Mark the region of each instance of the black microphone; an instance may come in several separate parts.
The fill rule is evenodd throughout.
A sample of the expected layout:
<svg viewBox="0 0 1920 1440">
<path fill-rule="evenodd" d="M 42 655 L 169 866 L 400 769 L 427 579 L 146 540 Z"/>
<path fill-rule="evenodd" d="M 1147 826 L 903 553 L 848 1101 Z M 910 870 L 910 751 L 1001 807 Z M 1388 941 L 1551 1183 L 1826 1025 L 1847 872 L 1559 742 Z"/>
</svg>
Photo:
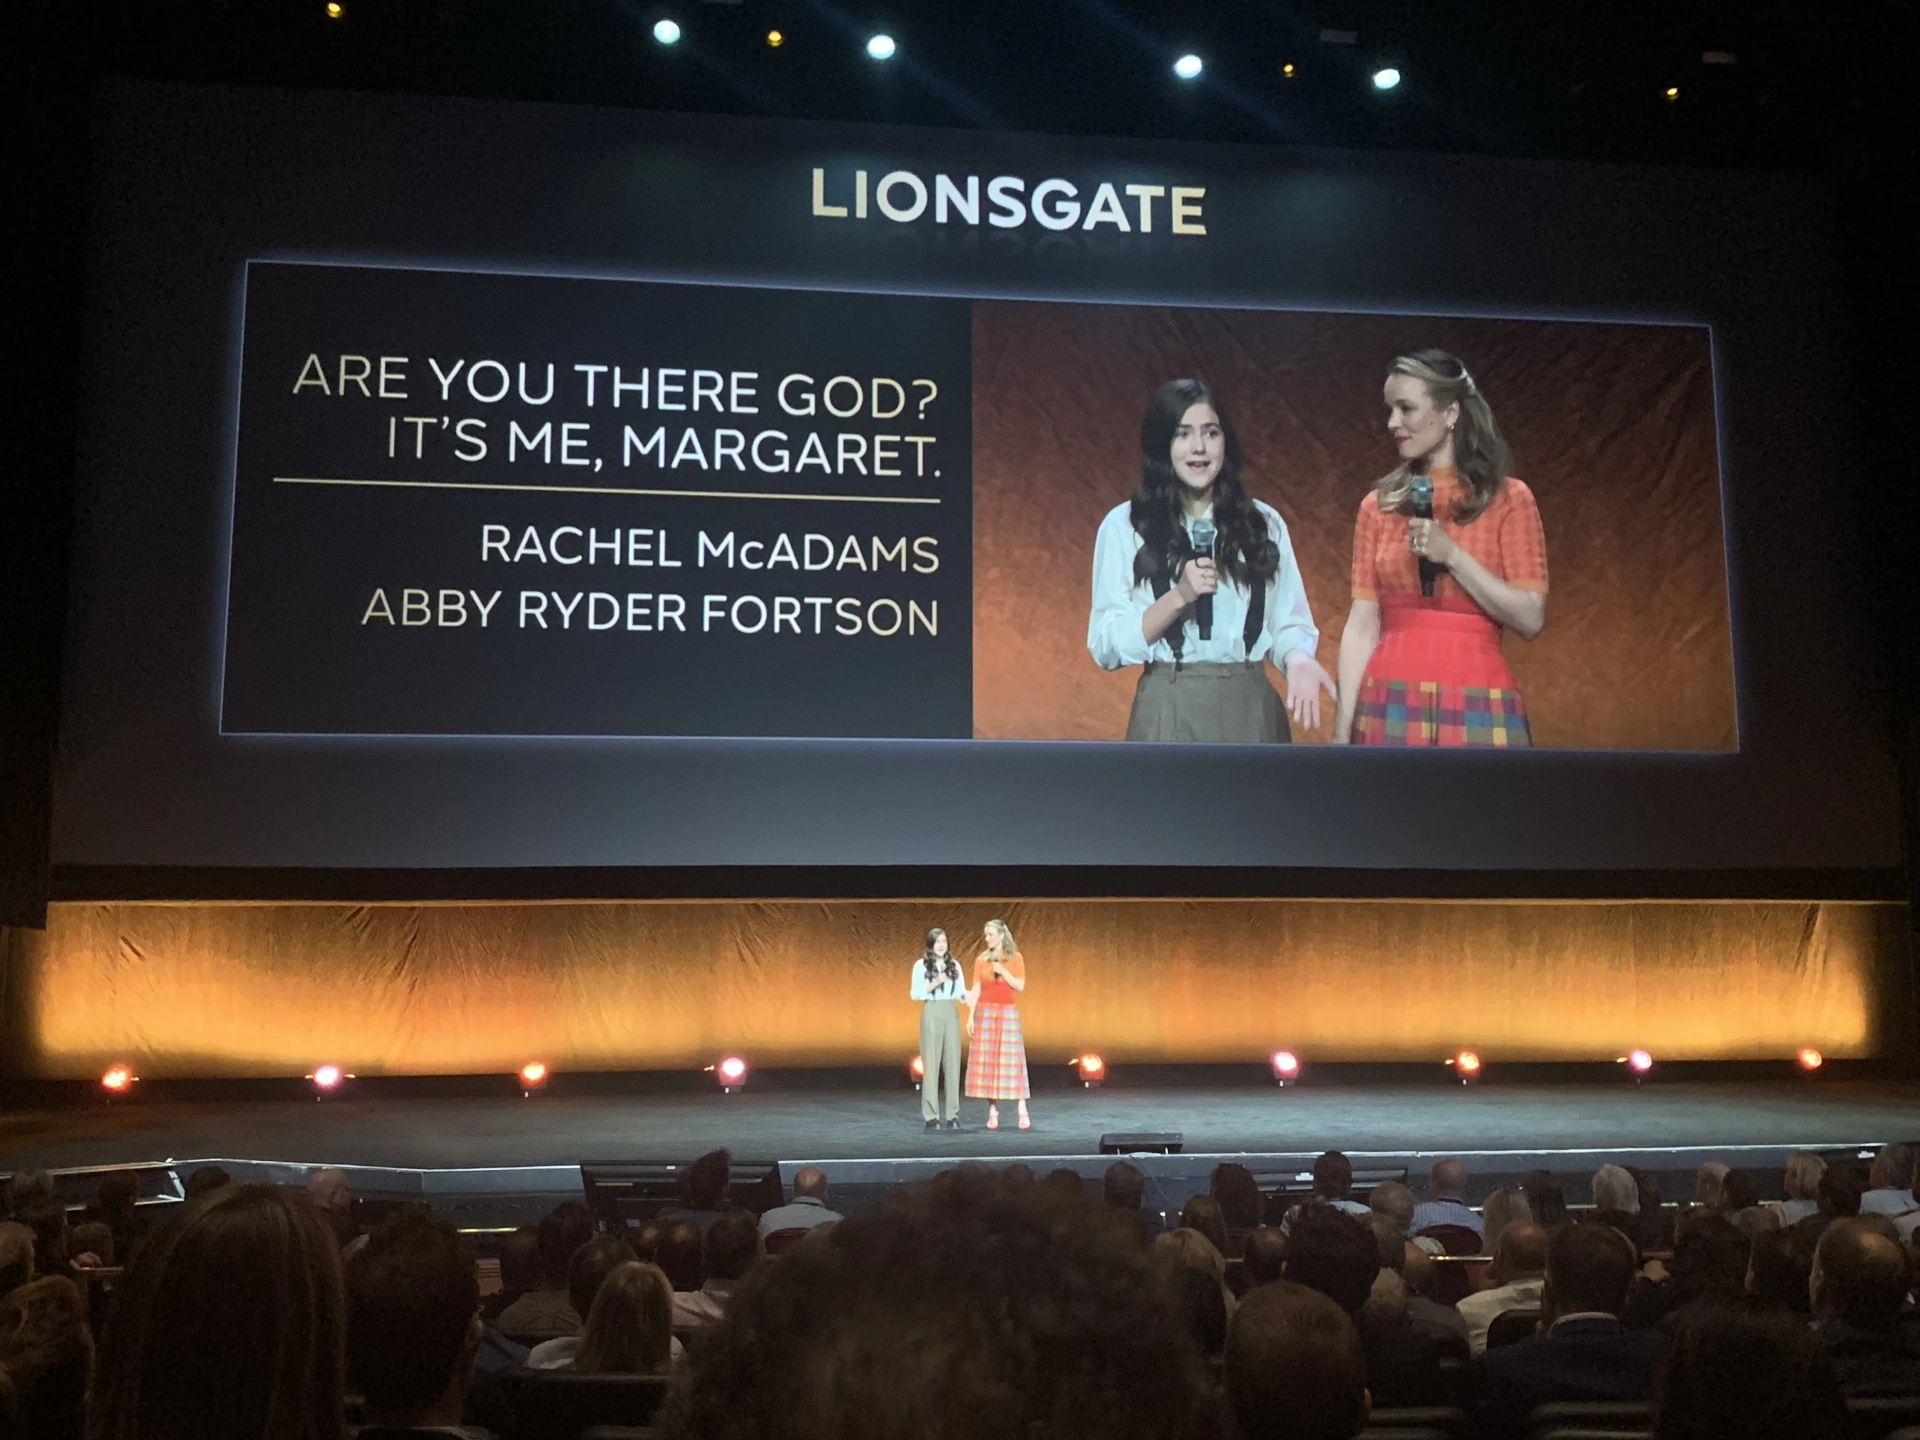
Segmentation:
<svg viewBox="0 0 1920 1440">
<path fill-rule="evenodd" d="M 1200 518 L 1194 522 L 1191 534 L 1191 543 L 1195 558 L 1212 558 L 1215 542 L 1215 528 L 1210 518 Z M 1212 594 L 1204 594 L 1197 598 L 1194 608 L 1198 636 L 1202 641 L 1210 640 L 1213 620 L 1214 600 Z"/>
<path fill-rule="evenodd" d="M 1430 478 L 1425 475 L 1414 476 L 1411 482 L 1409 507 L 1412 517 L 1427 520 L 1433 519 L 1433 487 Z M 1423 597 L 1431 598 L 1434 594 L 1435 583 L 1440 567 L 1422 556 L 1418 561 L 1420 590 Z"/>
</svg>

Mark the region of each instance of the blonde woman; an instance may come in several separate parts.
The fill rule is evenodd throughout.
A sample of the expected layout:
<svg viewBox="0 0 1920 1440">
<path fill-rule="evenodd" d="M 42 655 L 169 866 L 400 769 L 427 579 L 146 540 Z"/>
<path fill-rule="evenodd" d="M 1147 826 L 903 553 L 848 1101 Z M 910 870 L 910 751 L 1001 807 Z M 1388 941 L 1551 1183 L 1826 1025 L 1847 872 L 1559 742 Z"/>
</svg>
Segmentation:
<svg viewBox="0 0 1920 1440">
<path fill-rule="evenodd" d="M 663 1272 L 651 1262 L 628 1261 L 615 1268 L 596 1291 L 572 1365 L 579 1372 L 605 1374 L 665 1374 L 680 1356 L 681 1344 L 672 1334 L 672 1288 Z"/>
<path fill-rule="evenodd" d="M 984 949 L 974 962 L 971 986 L 967 998 L 972 1011 L 966 1028 L 971 1041 L 965 1089 L 967 1097 L 989 1099 L 987 1129 L 999 1128 L 998 1100 L 1016 1099 L 1019 1129 L 1031 1128 L 1027 1102 L 1030 1095 L 1029 1076 L 1017 1000 L 1028 984 L 1024 961 L 1005 922 L 998 918 L 988 921 L 984 931 Z"/>
<path fill-rule="evenodd" d="M 1781 1226 L 1793 1225 L 1817 1212 L 1819 1186 L 1827 1168 L 1825 1161 L 1813 1152 L 1801 1150 L 1790 1155 L 1785 1166 L 1784 1185 L 1787 1199 L 1770 1207 L 1779 1215 Z"/>
</svg>

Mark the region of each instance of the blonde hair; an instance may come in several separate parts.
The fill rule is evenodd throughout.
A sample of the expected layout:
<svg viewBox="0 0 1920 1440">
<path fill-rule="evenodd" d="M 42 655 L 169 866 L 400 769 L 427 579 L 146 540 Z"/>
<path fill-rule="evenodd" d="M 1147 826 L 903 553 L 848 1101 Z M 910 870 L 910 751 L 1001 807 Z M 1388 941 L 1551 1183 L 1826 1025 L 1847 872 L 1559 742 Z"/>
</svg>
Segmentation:
<svg viewBox="0 0 1920 1440">
<path fill-rule="evenodd" d="M 1017 954 L 1017 947 L 1009 927 L 1003 919 L 996 918 L 988 921 L 984 927 L 987 931 L 997 933 L 1001 948 L 1000 954 L 1008 955 Z"/>
<path fill-rule="evenodd" d="M 1498 494 L 1510 464 L 1510 454 L 1489 405 L 1462 361 L 1447 352 L 1430 348 L 1394 359 L 1389 374 L 1413 377 L 1425 386 L 1437 410 L 1459 405 L 1460 414 L 1453 432 L 1455 465 L 1461 476 L 1465 493 L 1454 503 L 1450 519 L 1462 525 L 1477 517 Z M 1386 514 L 1397 510 L 1408 501 L 1413 481 L 1413 466 L 1404 462 L 1376 483 L 1377 509 Z"/>
<path fill-rule="evenodd" d="M 1790 1155 L 1786 1163 L 1784 1181 L 1787 1196 L 1792 1199 L 1817 1199 L 1819 1184 L 1827 1169 L 1826 1161 L 1813 1152 L 1801 1150 Z"/>
<path fill-rule="evenodd" d="M 672 1290 L 664 1272 L 652 1263 L 628 1260 L 610 1272 L 595 1294 L 574 1360 L 574 1369 L 584 1373 L 662 1374 L 670 1368 L 672 1333 Z"/>
<path fill-rule="evenodd" d="M 1519 1222 L 1531 1221 L 1533 1217 L 1530 1204 L 1523 1190 L 1509 1187 L 1495 1190 L 1488 1197 L 1483 1207 L 1482 1215 L 1485 1251 L 1491 1255 L 1501 1233 L 1510 1225 Z"/>
</svg>

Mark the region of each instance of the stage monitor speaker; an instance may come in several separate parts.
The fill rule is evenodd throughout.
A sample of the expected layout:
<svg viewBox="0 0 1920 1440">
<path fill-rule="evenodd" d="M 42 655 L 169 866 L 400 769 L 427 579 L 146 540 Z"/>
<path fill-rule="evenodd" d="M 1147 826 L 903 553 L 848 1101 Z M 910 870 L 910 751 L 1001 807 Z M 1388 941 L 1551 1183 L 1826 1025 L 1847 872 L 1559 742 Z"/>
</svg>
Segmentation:
<svg viewBox="0 0 1920 1440">
<path fill-rule="evenodd" d="M 1174 1154 L 1183 1152 L 1184 1136 L 1182 1132 L 1113 1132 L 1100 1136 L 1099 1152 L 1104 1155 L 1127 1154 Z"/>
<path fill-rule="evenodd" d="M 605 1228 L 615 1233 L 638 1227 L 659 1213 L 681 1204 L 683 1177 L 689 1166 L 646 1162 L 582 1162 L 580 1168 L 586 1205 Z M 727 1199 L 757 1215 L 786 1203 L 777 1163 L 733 1161 Z"/>
</svg>

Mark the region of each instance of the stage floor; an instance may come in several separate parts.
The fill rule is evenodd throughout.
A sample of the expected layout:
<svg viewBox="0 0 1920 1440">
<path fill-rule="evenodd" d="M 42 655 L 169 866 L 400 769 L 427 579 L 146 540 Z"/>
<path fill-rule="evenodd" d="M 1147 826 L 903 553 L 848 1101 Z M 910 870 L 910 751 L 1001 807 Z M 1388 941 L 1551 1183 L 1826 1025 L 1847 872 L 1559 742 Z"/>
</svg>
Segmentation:
<svg viewBox="0 0 1920 1440">
<path fill-rule="evenodd" d="M 985 1102 L 964 1101 L 961 1133 L 926 1133 L 911 1089 L 879 1086 L 719 1093 L 356 1099 L 313 1101 L 151 1100 L 122 1105 L 14 1110 L 0 1116 L 0 1170 L 210 1157 L 416 1169 L 567 1166 L 594 1159 L 681 1162 L 723 1144 L 740 1157 L 787 1162 L 1097 1156 L 1100 1135 L 1115 1131 L 1179 1131 L 1189 1154 L 1311 1154 L 1328 1147 L 1412 1157 L 1448 1153 L 1552 1156 L 1557 1152 L 1829 1148 L 1920 1136 L 1920 1085 L 1846 1081 L 1592 1084 L 1298 1088 L 1286 1091 L 1259 1085 L 1047 1090 L 1033 1100 L 1034 1129 L 1017 1131 L 1008 1105 L 999 1132 L 984 1130 Z"/>
</svg>

